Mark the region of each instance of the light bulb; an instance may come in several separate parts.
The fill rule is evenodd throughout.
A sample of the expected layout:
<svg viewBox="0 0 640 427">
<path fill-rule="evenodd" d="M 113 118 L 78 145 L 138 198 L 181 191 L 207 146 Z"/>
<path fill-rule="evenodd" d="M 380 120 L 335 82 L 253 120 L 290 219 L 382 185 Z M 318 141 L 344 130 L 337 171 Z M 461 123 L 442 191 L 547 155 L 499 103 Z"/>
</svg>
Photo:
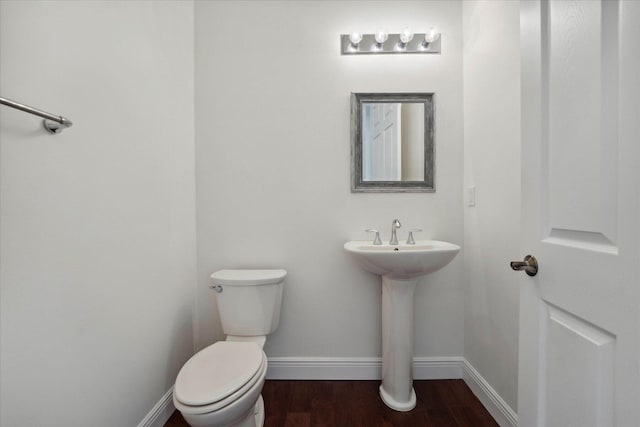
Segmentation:
<svg viewBox="0 0 640 427">
<path fill-rule="evenodd" d="M 362 40 L 363 37 L 361 33 L 357 32 L 353 32 L 349 35 L 349 39 L 351 43 L 354 47 L 358 45 Z"/>
<path fill-rule="evenodd" d="M 401 43 L 405 44 L 409 42 L 413 39 L 414 35 L 408 27 L 406 27 L 400 34 L 400 39 Z"/>
<path fill-rule="evenodd" d="M 388 39 L 388 35 L 385 31 L 381 30 L 380 30 L 375 33 L 375 39 L 376 43 L 381 44 L 382 44 Z"/>
<path fill-rule="evenodd" d="M 425 35 L 425 43 L 431 43 L 435 41 L 440 37 L 440 33 L 439 33 L 437 28 L 435 27 L 431 27 L 427 33 Z"/>
</svg>

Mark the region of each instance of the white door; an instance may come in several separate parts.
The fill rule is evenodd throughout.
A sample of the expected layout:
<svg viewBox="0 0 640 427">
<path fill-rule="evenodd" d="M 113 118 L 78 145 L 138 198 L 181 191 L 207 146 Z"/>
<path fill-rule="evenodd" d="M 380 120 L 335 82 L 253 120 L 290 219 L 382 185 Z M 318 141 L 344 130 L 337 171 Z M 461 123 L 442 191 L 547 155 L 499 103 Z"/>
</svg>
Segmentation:
<svg viewBox="0 0 640 427">
<path fill-rule="evenodd" d="M 401 180 L 401 145 L 400 128 L 401 130 L 400 104 L 396 103 L 375 103 L 371 104 L 371 129 L 370 133 L 371 137 L 371 145 L 368 158 L 370 165 L 368 169 L 370 172 L 369 176 L 371 181 L 397 181 Z"/>
<path fill-rule="evenodd" d="M 520 426 L 605 427 L 615 426 L 640 427 L 640 350 L 640 278 L 640 208 L 640 1 L 594 0 L 521 1 L 522 97 L 523 253 L 537 257 L 539 271 L 535 277 L 521 275 L 518 417 Z"/>
</svg>

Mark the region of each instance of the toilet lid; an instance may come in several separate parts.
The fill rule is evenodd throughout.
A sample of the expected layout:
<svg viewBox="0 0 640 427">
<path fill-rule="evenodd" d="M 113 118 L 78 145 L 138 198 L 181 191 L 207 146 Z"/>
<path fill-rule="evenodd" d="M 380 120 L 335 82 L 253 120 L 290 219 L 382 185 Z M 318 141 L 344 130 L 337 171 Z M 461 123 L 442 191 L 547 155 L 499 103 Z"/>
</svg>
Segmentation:
<svg viewBox="0 0 640 427">
<path fill-rule="evenodd" d="M 229 396 L 246 384 L 257 372 L 263 363 L 263 352 L 259 346 L 251 342 L 237 342 L 221 341 L 213 344 L 194 355 L 181 369 L 176 380 L 174 391 L 177 399 L 186 405 L 199 406 L 211 404 Z"/>
</svg>

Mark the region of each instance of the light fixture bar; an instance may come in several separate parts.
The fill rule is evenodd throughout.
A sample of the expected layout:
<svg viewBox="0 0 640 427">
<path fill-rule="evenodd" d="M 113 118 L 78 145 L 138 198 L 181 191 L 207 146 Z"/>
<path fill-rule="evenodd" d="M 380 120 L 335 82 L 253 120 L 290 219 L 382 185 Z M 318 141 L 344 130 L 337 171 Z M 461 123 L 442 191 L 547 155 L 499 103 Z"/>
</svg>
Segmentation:
<svg viewBox="0 0 640 427">
<path fill-rule="evenodd" d="M 348 55 L 371 54 L 441 54 L 441 37 L 438 36 L 432 43 L 425 42 L 426 33 L 415 33 L 412 39 L 404 44 L 401 39 L 401 34 L 388 34 L 388 38 L 382 43 L 376 43 L 375 34 L 362 34 L 359 43 L 355 44 L 351 41 L 349 34 L 344 34 L 340 36 L 341 44 L 341 55 Z"/>
</svg>

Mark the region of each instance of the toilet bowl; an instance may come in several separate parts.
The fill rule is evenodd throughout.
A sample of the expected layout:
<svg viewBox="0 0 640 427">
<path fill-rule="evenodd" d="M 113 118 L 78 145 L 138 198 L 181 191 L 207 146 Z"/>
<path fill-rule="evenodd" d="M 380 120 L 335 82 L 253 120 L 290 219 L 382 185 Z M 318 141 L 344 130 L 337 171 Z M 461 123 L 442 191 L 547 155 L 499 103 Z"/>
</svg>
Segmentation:
<svg viewBox="0 0 640 427">
<path fill-rule="evenodd" d="M 221 426 L 244 427 L 262 427 L 264 422 L 264 404 L 260 393 L 264 384 L 267 370 L 267 358 L 262 348 L 266 340 L 266 336 L 278 327 L 283 282 L 286 270 L 222 270 L 212 274 L 213 289 L 218 293 L 218 305 L 223 330 L 227 335 L 226 340 L 214 343 L 192 356 L 179 372 L 174 387 L 173 402 L 189 425 L 195 427 L 216 427 Z"/>
<path fill-rule="evenodd" d="M 174 389 L 174 404 L 189 424 L 195 427 L 227 426 L 246 427 L 262 426 L 264 418 L 264 406 L 260 395 L 265 379 L 267 368 L 267 359 L 261 348 L 253 342 L 242 342 L 222 341 L 214 344 L 200 351 L 185 364 L 178 375 Z"/>
</svg>

